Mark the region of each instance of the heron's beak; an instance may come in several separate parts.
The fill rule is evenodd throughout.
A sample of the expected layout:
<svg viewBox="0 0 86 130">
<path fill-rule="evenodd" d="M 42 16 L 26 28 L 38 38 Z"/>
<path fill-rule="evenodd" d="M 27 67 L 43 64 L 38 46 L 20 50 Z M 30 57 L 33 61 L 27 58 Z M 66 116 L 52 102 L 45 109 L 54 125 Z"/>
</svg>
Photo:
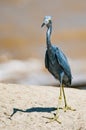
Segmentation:
<svg viewBox="0 0 86 130">
<path fill-rule="evenodd" d="M 46 24 L 44 23 L 40 26 L 42 27 Z"/>
</svg>

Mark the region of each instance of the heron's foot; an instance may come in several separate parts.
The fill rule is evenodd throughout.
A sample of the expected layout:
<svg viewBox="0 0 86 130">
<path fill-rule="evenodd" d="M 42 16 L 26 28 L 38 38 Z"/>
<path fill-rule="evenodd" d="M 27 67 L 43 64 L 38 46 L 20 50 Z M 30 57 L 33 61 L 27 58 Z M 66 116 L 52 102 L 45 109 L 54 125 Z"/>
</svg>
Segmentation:
<svg viewBox="0 0 86 130">
<path fill-rule="evenodd" d="M 63 109 L 65 113 L 68 109 L 69 110 L 76 111 L 76 109 L 75 109 L 70 106 L 68 106 L 66 105 Z"/>
<path fill-rule="evenodd" d="M 58 115 L 54 113 L 54 117 L 43 117 L 48 119 L 50 120 L 45 123 L 50 123 L 55 121 L 59 123 L 60 125 L 61 123 L 60 119 L 59 121 L 59 116 Z"/>
</svg>

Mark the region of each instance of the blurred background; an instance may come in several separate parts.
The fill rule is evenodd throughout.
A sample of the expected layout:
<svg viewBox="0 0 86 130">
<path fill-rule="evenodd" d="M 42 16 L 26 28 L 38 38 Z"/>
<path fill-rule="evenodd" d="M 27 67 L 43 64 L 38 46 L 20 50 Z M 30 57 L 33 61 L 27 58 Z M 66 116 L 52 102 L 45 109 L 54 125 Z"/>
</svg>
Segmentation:
<svg viewBox="0 0 86 130">
<path fill-rule="evenodd" d="M 44 1 L 38 0 L 0 0 L 0 82 L 9 83 L 31 84 L 38 85 L 44 85 L 59 84 L 45 68 L 44 62 L 44 58 L 46 49 L 46 28 L 41 28 L 41 26 L 43 19 L 45 15 L 51 15 L 52 17 L 53 23 L 52 42 L 62 49 L 67 56 L 69 60 L 71 67 L 73 75 L 73 84 L 77 84 L 79 80 L 80 85 L 81 84 L 86 83 L 86 0 L 71 0 L 73 1 L 65 0 L 42 0 Z"/>
</svg>

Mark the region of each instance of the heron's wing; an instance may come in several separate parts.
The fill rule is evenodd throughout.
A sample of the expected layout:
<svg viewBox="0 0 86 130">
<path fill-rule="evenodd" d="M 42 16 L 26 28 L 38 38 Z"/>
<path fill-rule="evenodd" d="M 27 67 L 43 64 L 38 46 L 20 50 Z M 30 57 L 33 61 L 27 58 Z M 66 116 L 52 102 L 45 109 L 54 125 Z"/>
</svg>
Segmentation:
<svg viewBox="0 0 86 130">
<path fill-rule="evenodd" d="M 45 67 L 48 68 L 49 68 L 49 62 L 48 51 L 46 49 L 45 60 Z"/>
<path fill-rule="evenodd" d="M 55 54 L 58 61 L 60 65 L 64 71 L 68 76 L 69 77 L 71 78 L 72 77 L 71 72 L 71 70 L 67 59 L 63 52 L 58 48 L 56 48 L 56 53 Z"/>
</svg>

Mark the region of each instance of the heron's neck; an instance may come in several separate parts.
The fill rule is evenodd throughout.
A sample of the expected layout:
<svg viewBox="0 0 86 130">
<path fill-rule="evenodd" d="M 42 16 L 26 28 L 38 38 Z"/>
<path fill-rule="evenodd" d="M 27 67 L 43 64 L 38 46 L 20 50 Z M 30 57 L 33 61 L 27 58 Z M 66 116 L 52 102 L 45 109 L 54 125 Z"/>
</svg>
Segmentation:
<svg viewBox="0 0 86 130">
<path fill-rule="evenodd" d="M 51 39 L 52 27 L 52 23 L 48 28 L 46 34 L 46 39 L 47 47 L 48 49 L 51 45 L 51 41 L 50 37 Z"/>
</svg>

